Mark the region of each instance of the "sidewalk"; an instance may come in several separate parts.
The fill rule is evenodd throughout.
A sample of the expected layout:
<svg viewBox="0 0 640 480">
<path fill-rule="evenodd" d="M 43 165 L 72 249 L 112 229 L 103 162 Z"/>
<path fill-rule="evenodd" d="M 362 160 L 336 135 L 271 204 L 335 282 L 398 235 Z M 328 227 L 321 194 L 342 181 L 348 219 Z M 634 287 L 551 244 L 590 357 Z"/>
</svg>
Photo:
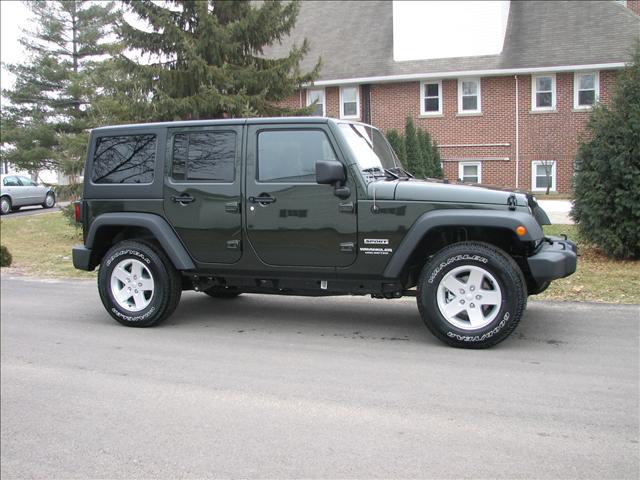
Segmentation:
<svg viewBox="0 0 640 480">
<path fill-rule="evenodd" d="M 572 224 L 574 223 L 569 215 L 572 205 L 570 200 L 538 200 L 538 204 L 544 209 L 552 223 L 553 224 Z"/>
</svg>

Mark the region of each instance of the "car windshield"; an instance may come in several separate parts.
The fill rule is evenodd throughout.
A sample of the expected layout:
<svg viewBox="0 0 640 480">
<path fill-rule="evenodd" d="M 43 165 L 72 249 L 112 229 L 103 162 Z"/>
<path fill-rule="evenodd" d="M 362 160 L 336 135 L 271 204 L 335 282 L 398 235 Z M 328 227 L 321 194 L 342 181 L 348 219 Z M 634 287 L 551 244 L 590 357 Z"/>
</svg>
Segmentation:
<svg viewBox="0 0 640 480">
<path fill-rule="evenodd" d="M 402 172 L 399 166 L 399 162 L 395 153 L 385 138 L 380 131 L 370 126 L 347 123 L 340 123 L 339 127 L 353 154 L 358 164 L 360 169 L 368 180 L 384 177 L 389 173 L 397 177 L 398 172 Z"/>
</svg>

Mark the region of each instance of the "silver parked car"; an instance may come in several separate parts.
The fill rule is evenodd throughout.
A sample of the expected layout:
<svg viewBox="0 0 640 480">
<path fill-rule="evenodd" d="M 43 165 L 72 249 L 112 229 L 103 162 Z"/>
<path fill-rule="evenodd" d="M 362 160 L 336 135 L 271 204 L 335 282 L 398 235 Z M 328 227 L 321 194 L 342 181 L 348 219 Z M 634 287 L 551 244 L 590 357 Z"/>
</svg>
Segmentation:
<svg viewBox="0 0 640 480">
<path fill-rule="evenodd" d="M 3 215 L 16 210 L 23 206 L 40 205 L 44 208 L 50 208 L 55 205 L 56 199 L 54 190 L 50 187 L 39 185 L 27 177 L 16 175 L 4 175 L 0 177 L 0 211 Z"/>
</svg>

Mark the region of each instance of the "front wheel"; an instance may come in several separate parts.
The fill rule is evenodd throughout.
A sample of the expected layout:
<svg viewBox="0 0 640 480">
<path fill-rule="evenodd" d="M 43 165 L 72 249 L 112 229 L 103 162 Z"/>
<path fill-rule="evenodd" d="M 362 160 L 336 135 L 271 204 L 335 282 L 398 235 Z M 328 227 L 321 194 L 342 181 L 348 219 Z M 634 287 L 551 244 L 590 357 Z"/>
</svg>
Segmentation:
<svg viewBox="0 0 640 480">
<path fill-rule="evenodd" d="M 45 200 L 42 204 L 43 209 L 44 208 L 52 208 L 55 204 L 55 195 L 52 191 L 46 194 Z"/>
<path fill-rule="evenodd" d="M 454 347 L 471 348 L 485 348 L 495 345 L 509 336 L 522 318 L 526 305 L 527 292 L 525 280 L 518 266 L 512 258 L 501 250 L 489 244 L 478 242 L 460 242 L 445 248 L 433 256 L 423 269 L 418 282 L 417 302 L 422 318 L 431 332 L 444 342 Z"/>
<path fill-rule="evenodd" d="M 133 327 L 147 327 L 155 325 L 171 315 L 177 306 L 181 295 L 182 288 L 179 274 L 164 254 L 146 243 L 134 241 L 123 241 L 111 248 L 102 259 L 98 277 L 98 288 L 103 305 L 112 317 L 123 325 Z"/>
</svg>

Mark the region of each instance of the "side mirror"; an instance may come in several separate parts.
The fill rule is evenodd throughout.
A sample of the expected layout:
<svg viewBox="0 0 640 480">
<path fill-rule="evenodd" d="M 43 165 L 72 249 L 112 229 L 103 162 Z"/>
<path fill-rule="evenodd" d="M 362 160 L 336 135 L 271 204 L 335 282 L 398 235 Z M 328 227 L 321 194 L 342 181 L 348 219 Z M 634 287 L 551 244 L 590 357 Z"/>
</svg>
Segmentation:
<svg viewBox="0 0 640 480">
<path fill-rule="evenodd" d="M 330 184 L 343 183 L 346 179 L 344 167 L 339 161 L 335 161 L 316 161 L 316 180 L 318 184 Z"/>
</svg>

